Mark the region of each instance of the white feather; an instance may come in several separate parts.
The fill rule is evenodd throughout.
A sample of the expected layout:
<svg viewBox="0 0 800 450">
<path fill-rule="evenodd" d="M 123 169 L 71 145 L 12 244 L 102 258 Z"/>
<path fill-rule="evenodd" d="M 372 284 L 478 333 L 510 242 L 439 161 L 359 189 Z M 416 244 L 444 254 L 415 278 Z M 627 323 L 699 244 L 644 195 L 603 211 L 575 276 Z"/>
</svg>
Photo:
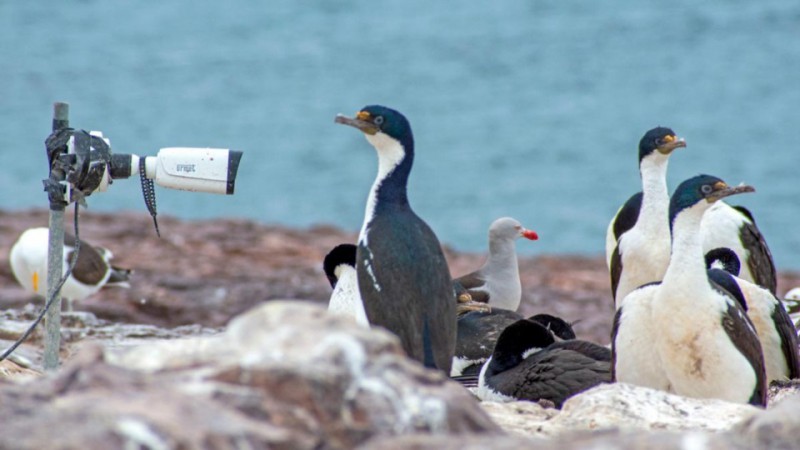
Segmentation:
<svg viewBox="0 0 800 450">
<path fill-rule="evenodd" d="M 354 267 L 347 264 L 341 264 L 335 268 L 337 281 L 330 299 L 329 304 L 328 311 L 334 314 L 352 317 L 361 325 L 369 327 L 369 323 L 365 311 L 362 299 L 361 298 L 357 281 L 357 273 Z"/>
</svg>

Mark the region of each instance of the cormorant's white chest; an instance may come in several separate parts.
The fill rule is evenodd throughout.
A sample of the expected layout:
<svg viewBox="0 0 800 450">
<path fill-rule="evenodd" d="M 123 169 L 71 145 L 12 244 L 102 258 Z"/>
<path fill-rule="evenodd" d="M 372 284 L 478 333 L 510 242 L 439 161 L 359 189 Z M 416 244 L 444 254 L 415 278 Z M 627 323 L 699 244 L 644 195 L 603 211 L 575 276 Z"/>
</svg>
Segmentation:
<svg viewBox="0 0 800 450">
<path fill-rule="evenodd" d="M 367 140 L 375 147 L 378 154 L 379 162 L 378 172 L 367 198 L 364 220 L 362 226 L 359 237 L 359 242 L 368 247 L 368 239 L 367 232 L 370 224 L 375 216 L 378 199 L 378 192 L 385 181 L 402 161 L 405 156 L 405 150 L 399 141 L 381 132 L 374 135 L 365 135 Z"/>
</svg>

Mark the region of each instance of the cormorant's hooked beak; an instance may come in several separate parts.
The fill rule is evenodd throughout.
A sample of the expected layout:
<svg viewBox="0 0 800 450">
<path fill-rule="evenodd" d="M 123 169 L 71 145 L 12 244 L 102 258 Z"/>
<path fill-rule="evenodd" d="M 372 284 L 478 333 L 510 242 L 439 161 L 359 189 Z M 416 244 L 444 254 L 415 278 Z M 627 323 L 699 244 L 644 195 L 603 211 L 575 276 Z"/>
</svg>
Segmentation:
<svg viewBox="0 0 800 450">
<path fill-rule="evenodd" d="M 673 135 L 669 135 L 664 138 L 664 143 L 657 148 L 659 152 L 665 155 L 668 155 L 677 148 L 686 147 L 686 143 L 685 139 L 677 137 Z"/>
<path fill-rule="evenodd" d="M 347 125 L 354 127 L 366 134 L 371 135 L 376 135 L 380 128 L 371 121 L 371 115 L 367 112 L 363 111 L 359 111 L 353 119 L 340 114 L 335 117 L 335 123 Z"/>
<path fill-rule="evenodd" d="M 755 188 L 749 185 L 741 184 L 737 186 L 730 186 L 723 182 L 717 182 L 714 186 L 714 190 L 707 198 L 707 202 L 714 202 L 728 196 L 750 192 L 755 192 Z"/>
<path fill-rule="evenodd" d="M 521 236 L 526 238 L 530 240 L 538 240 L 538 235 L 534 230 L 524 229 L 520 232 Z"/>
</svg>

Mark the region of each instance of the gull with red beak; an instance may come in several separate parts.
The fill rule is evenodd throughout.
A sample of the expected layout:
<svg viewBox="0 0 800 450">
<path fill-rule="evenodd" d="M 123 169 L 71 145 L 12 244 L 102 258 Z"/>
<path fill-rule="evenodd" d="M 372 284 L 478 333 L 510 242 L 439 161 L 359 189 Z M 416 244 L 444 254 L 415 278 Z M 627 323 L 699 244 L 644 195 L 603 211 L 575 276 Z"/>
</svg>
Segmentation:
<svg viewBox="0 0 800 450">
<path fill-rule="evenodd" d="M 459 303 L 477 302 L 512 311 L 516 311 L 520 304 L 522 291 L 515 245 L 515 241 L 521 237 L 531 240 L 538 240 L 537 232 L 525 228 L 516 220 L 510 217 L 503 217 L 494 221 L 489 228 L 489 255 L 484 265 L 480 269 L 455 279 L 454 283 Z"/>
</svg>

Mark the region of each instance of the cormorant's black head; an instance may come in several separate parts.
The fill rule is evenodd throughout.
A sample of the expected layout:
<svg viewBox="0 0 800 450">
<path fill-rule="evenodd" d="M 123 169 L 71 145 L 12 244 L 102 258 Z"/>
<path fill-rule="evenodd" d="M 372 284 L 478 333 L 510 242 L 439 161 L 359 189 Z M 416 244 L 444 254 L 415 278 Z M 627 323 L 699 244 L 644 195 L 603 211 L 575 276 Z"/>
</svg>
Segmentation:
<svg viewBox="0 0 800 450">
<path fill-rule="evenodd" d="M 657 127 L 648 131 L 641 139 L 639 145 L 639 159 L 640 163 L 647 156 L 656 151 L 664 155 L 668 155 L 677 148 L 686 146 L 685 140 L 677 137 L 671 129 L 663 127 Z"/>
<path fill-rule="evenodd" d="M 553 335 L 547 328 L 540 323 L 525 319 L 516 322 L 505 328 L 500 335 L 496 343 L 492 357 L 492 364 L 493 368 L 496 372 L 506 370 L 519 364 L 523 359 L 523 355 L 530 350 L 535 349 L 542 349 L 547 347 L 555 342 Z"/>
<path fill-rule="evenodd" d="M 340 244 L 329 252 L 324 259 L 323 265 L 323 269 L 332 287 L 335 287 L 338 280 L 336 269 L 339 265 L 346 264 L 355 267 L 356 261 L 356 253 L 357 247 L 352 244 Z"/>
<path fill-rule="evenodd" d="M 544 326 L 556 337 L 562 340 L 571 340 L 577 338 L 571 325 L 571 324 L 560 318 L 549 314 L 537 314 L 529 318 L 529 320 L 539 323 Z"/>
<path fill-rule="evenodd" d="M 747 192 L 755 192 L 752 186 L 743 185 L 732 187 L 719 178 L 709 175 L 698 175 L 681 183 L 671 197 L 669 212 L 670 225 L 672 225 L 678 213 L 695 205 L 703 201 L 711 204 L 725 197 L 736 194 Z"/>
<path fill-rule="evenodd" d="M 705 254 L 706 268 L 711 269 L 714 263 L 717 262 L 721 263 L 725 271 L 735 276 L 739 275 L 741 267 L 741 263 L 736 253 L 729 248 L 724 247 L 720 247 L 711 250 Z"/>
<path fill-rule="evenodd" d="M 412 137 L 411 127 L 404 115 L 397 111 L 387 107 L 378 105 L 371 105 L 363 108 L 357 113 L 355 118 L 350 118 L 340 115 L 336 117 L 335 122 L 355 127 L 368 135 L 375 135 L 379 133 L 383 133 L 406 145 Z"/>
</svg>

